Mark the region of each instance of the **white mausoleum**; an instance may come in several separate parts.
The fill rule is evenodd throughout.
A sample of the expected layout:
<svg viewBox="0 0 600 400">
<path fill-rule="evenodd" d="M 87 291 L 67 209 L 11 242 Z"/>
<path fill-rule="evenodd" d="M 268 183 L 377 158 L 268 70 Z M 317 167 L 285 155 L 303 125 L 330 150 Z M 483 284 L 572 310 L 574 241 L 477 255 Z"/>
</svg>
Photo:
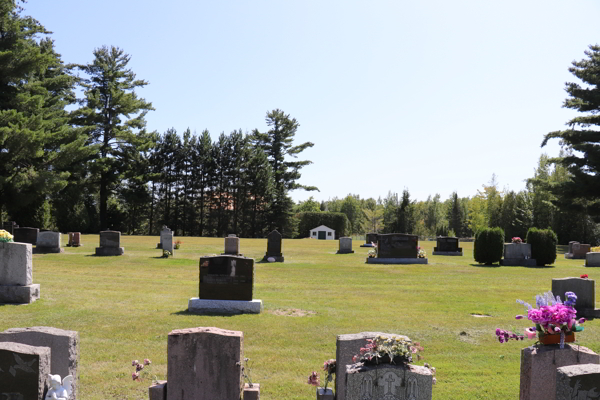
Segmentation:
<svg viewBox="0 0 600 400">
<path fill-rule="evenodd" d="M 311 230 L 310 231 L 310 238 L 316 239 L 327 240 L 334 240 L 335 238 L 335 230 L 332 229 L 324 225 L 315 228 Z"/>
</svg>

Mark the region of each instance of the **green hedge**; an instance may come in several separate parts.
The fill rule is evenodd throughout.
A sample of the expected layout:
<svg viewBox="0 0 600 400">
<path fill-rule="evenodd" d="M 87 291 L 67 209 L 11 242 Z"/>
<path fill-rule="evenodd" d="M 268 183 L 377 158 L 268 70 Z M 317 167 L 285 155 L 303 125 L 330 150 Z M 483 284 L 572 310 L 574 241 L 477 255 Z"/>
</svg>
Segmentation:
<svg viewBox="0 0 600 400">
<path fill-rule="evenodd" d="M 309 237 L 310 230 L 319 226 L 324 225 L 335 230 L 336 239 L 337 238 L 345 236 L 350 232 L 350 224 L 346 214 L 342 213 L 328 212 L 303 212 L 298 214 L 299 221 L 298 228 L 298 237 L 300 238 Z"/>
<path fill-rule="evenodd" d="M 527 233 L 525 242 L 531 245 L 532 258 L 535 259 L 538 266 L 550 265 L 554 263 L 557 257 L 556 248 L 558 242 L 557 235 L 550 229 L 544 229 L 530 228 Z"/>
<path fill-rule="evenodd" d="M 504 247 L 504 230 L 496 226 L 496 228 L 483 228 L 478 231 L 475 236 L 474 249 L 474 258 L 476 262 L 488 265 L 498 262 L 502 259 Z"/>
</svg>

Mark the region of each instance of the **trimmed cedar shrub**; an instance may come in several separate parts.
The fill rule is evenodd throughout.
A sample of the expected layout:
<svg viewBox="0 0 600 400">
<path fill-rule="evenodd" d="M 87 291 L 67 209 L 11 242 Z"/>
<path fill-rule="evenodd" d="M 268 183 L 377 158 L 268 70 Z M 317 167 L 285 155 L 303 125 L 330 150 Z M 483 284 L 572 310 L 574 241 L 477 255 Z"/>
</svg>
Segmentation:
<svg viewBox="0 0 600 400">
<path fill-rule="evenodd" d="M 476 262 L 488 265 L 498 262 L 502 259 L 504 247 L 504 230 L 496 226 L 496 228 L 483 228 L 478 231 L 475 236 L 474 249 L 474 258 Z"/>
<path fill-rule="evenodd" d="M 546 229 L 530 228 L 527 233 L 525 242 L 531 245 L 531 250 L 532 258 L 535 259 L 538 266 L 550 265 L 554 263 L 557 257 L 556 248 L 558 242 L 557 235 L 550 229 Z"/>
<path fill-rule="evenodd" d="M 300 238 L 309 237 L 310 230 L 322 225 L 324 225 L 336 231 L 335 232 L 336 239 L 350 233 L 350 224 L 346 214 L 333 212 L 303 212 L 296 215 L 299 219 L 298 230 L 298 237 Z"/>
</svg>

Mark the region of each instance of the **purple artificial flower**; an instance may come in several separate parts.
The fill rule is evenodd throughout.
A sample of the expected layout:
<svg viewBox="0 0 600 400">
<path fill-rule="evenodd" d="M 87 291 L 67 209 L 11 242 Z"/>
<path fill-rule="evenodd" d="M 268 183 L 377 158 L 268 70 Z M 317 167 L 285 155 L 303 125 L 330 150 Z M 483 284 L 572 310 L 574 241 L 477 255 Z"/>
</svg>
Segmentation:
<svg viewBox="0 0 600 400">
<path fill-rule="evenodd" d="M 587 321 L 586 320 L 585 318 L 580 318 L 579 321 L 580 324 L 582 324 Z"/>
<path fill-rule="evenodd" d="M 522 315 L 516 315 L 515 318 L 516 319 L 518 320 L 524 318 L 524 316 Z"/>
</svg>

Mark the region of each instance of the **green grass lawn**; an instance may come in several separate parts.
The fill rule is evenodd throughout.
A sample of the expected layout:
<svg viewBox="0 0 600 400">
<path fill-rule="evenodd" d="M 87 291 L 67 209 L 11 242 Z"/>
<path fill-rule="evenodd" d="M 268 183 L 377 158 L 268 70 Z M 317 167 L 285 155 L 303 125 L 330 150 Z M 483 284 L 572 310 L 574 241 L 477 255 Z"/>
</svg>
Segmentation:
<svg viewBox="0 0 600 400">
<path fill-rule="evenodd" d="M 475 264 L 472 257 L 472 243 L 462 243 L 464 257 L 430 256 L 435 242 L 419 242 L 429 256 L 429 265 L 366 265 L 365 260 L 369 248 L 359 248 L 362 242 L 354 241 L 354 254 L 336 255 L 338 241 L 283 240 L 285 263 L 255 264 L 254 298 L 263 300 L 265 310 L 262 314 L 223 317 L 190 315 L 186 312 L 188 299 L 198 296 L 198 261 L 201 256 L 222 253 L 223 238 L 178 238 L 184 242 L 174 258 L 158 258 L 163 253 L 155 248 L 158 237 L 123 236 L 124 257 L 92 257 L 99 240 L 97 235 L 83 235 L 81 248 L 65 248 L 65 254 L 33 255 L 34 283 L 41 284 L 41 299 L 30 305 L 0 305 L 0 330 L 16 327 L 49 326 L 78 331 L 80 336 L 80 398 L 87 400 L 125 399 L 147 399 L 147 388 L 152 381 L 133 382 L 131 359 L 152 359 L 152 371 L 160 379 L 167 379 L 167 334 L 174 329 L 204 326 L 243 331 L 245 354 L 254 363 L 251 372 L 254 382 L 261 383 L 261 399 L 315 399 L 315 389 L 305 383 L 312 370 L 319 371 L 325 359 L 335 358 L 336 335 L 372 331 L 404 334 L 424 344 L 426 361 L 437 368 L 437 384 L 434 388 L 434 399 L 518 399 L 520 350 L 534 341 L 499 344 L 495 336 L 496 327 L 521 329 L 529 325 L 513 318 L 524 309 L 514 301 L 518 298 L 532 302 L 535 295 L 551 289 L 551 279 L 589 274 L 591 279 L 600 277 L 596 270 L 583 267 L 583 260 L 567 260 L 560 254 L 555 265 L 549 268 L 487 267 Z M 579 343 L 600 353 L 600 327 L 592 320 L 577 338 Z M 246 256 L 261 259 L 266 250 L 266 239 L 241 239 L 241 250 Z M 471 314 L 489 314 L 490 318 L 476 318 Z"/>
</svg>

